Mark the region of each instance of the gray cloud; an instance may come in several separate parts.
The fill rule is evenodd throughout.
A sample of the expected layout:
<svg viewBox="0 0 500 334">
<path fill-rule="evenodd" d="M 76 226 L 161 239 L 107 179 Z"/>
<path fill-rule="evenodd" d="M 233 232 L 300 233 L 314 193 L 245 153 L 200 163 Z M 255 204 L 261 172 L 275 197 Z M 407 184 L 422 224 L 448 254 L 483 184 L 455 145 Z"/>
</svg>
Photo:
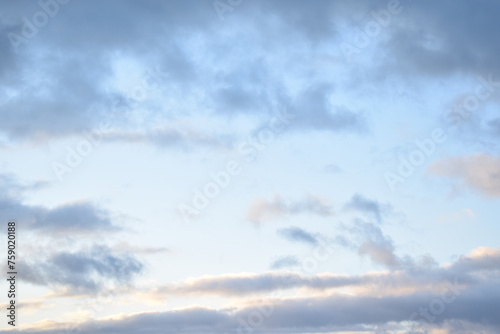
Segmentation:
<svg viewBox="0 0 500 334">
<path fill-rule="evenodd" d="M 22 220 L 27 228 L 32 231 L 37 231 L 54 234 L 75 233 L 90 233 L 98 231 L 116 231 L 121 229 L 113 223 L 109 212 L 97 206 L 90 202 L 80 202 L 64 204 L 54 208 L 48 208 L 41 206 L 34 206 L 22 204 L 22 202 L 16 199 L 2 199 L 0 202 L 0 217 L 4 220 Z"/>
<path fill-rule="evenodd" d="M 295 256 L 284 256 L 274 260 L 271 264 L 271 269 L 280 269 L 298 266 L 299 265 L 299 261 L 297 257 Z"/>
<path fill-rule="evenodd" d="M 374 218 L 378 223 L 382 223 L 382 218 L 388 214 L 392 209 L 390 205 L 386 204 L 382 204 L 374 200 L 365 197 L 359 194 L 355 194 L 351 199 L 344 207 L 345 210 L 354 210 L 362 213 L 366 215 Z"/>
<path fill-rule="evenodd" d="M 494 43 L 494 32 L 500 28 L 500 24 L 493 13 L 497 12 L 500 8 L 498 2 L 490 0 L 472 3 L 464 0 L 457 1 L 452 3 L 444 2 L 438 3 L 426 0 L 404 5 L 408 8 L 402 14 L 406 22 L 402 21 L 396 26 L 392 28 L 393 33 L 390 40 L 387 44 L 393 59 L 405 59 L 404 62 L 392 62 L 395 68 L 402 68 L 413 73 L 424 73 L 428 75 L 445 75 L 458 72 L 487 73 L 500 70 L 500 62 L 495 56 L 500 50 L 498 43 Z"/>
<path fill-rule="evenodd" d="M 324 84 L 318 84 L 308 88 L 295 99 L 292 105 L 288 106 L 289 112 L 295 116 L 290 125 L 291 128 L 298 129 L 311 129 L 331 131 L 335 132 L 340 131 L 365 132 L 367 129 L 367 125 L 363 115 L 352 111 L 345 107 L 339 107 L 332 105 L 329 101 L 329 97 L 334 91 L 330 85 Z"/>
<path fill-rule="evenodd" d="M 245 4 L 226 14 L 227 20 L 220 21 L 212 3 L 208 2 L 193 7 L 193 1 L 138 4 L 132 1 L 108 1 L 104 4 L 95 1 L 73 2 L 59 6 L 58 13 L 32 37 L 14 51 L 9 41 L 9 33 L 21 33 L 24 23 L 22 17 L 30 18 L 42 8 L 36 3 L 2 4 L 3 17 L 0 23 L 0 47 L 2 57 L 0 94 L 9 95 L 9 100 L 0 107 L 3 121 L 0 130 L 11 138 L 42 138 L 75 134 L 95 128 L 113 106 L 115 98 L 127 94 L 107 84 L 117 78 L 115 68 L 118 54 L 146 68 L 159 66 L 170 76 L 161 82 L 161 87 L 171 89 L 164 96 L 191 95 L 190 101 L 179 102 L 177 114 L 162 108 L 153 108 L 148 111 L 170 120 L 188 110 L 196 109 L 200 116 L 209 111 L 203 105 L 222 117 L 239 113 L 265 114 L 272 108 L 270 101 L 293 95 L 286 79 L 303 77 L 304 73 L 311 73 L 307 61 L 321 50 L 341 45 L 340 28 L 353 17 L 366 17 L 371 10 L 381 10 L 387 8 L 387 1 L 330 1 L 307 3 L 296 1 L 255 2 Z M 453 3 L 427 1 L 402 2 L 403 10 L 384 31 L 388 34 L 375 46 L 375 52 L 383 53 L 382 70 L 398 70 L 412 80 L 415 73 L 438 74 L 445 75 L 464 72 L 487 73 L 500 69 L 497 56 L 499 49 L 495 33 L 499 27 L 495 14 L 499 4 L 491 0 L 473 3 L 463 0 Z M 334 90 L 333 80 L 292 91 L 296 103 L 289 105 L 297 117 L 289 129 L 362 132 L 367 128 L 363 113 L 351 111 L 349 107 L 328 102 Z M 139 125 L 133 118 L 125 117 L 120 125 L 126 128 Z M 276 73 L 282 65 L 287 67 L 287 78 L 282 78 L 283 71 Z M 243 53 L 239 52 L 233 45 L 243 46 Z M 87 26 L 90 17 L 94 25 Z M 233 36 L 224 31 L 234 31 Z M 358 71 L 358 64 L 352 65 Z"/>
<path fill-rule="evenodd" d="M 412 264 L 410 258 L 402 258 L 396 255 L 396 250 L 390 237 L 384 234 L 380 227 L 374 224 L 357 219 L 356 218 L 350 226 L 344 225 L 343 229 L 347 232 L 347 236 L 341 236 L 337 238 L 338 242 L 344 246 L 356 250 L 361 255 L 368 256 L 373 262 L 387 267 L 391 269 L 396 269 L 402 266 L 408 266 Z"/>
<path fill-rule="evenodd" d="M 314 245 L 318 244 L 318 242 L 317 237 L 310 233 L 298 227 L 291 227 L 287 228 L 281 229 L 277 232 L 287 239 L 291 241 L 300 242 L 305 243 L 310 245 Z"/>
<path fill-rule="evenodd" d="M 0 107 L 0 114 L 3 120 L 0 130 L 11 139 L 42 139 L 79 134 L 97 128 L 102 120 L 113 114 L 115 118 L 114 125 L 119 125 L 122 130 L 129 130 L 140 125 L 152 126 L 154 117 L 172 121 L 187 112 L 202 115 L 210 111 L 223 118 L 240 113 L 267 114 L 272 107 L 272 101 L 290 93 L 283 80 L 272 71 L 276 59 L 268 51 L 267 45 L 287 45 L 282 33 L 268 34 L 263 32 L 262 26 L 269 26 L 268 31 L 281 31 L 301 35 L 300 39 L 290 38 L 294 51 L 299 46 L 310 47 L 304 38 L 320 43 L 336 35 L 331 15 L 335 12 L 324 9 L 337 7 L 334 2 L 320 3 L 310 7 L 296 1 L 282 6 L 258 3 L 241 7 L 240 19 L 247 23 L 246 37 L 226 35 L 219 30 L 221 24 L 211 2 L 194 7 L 187 4 L 193 2 L 152 3 L 142 6 L 130 1 L 110 1 L 103 5 L 94 0 L 83 3 L 73 2 L 59 6 L 58 11 L 38 32 L 15 47 L 9 44 L 14 33 L 21 37 L 25 22 L 23 17 L 32 20 L 33 14 L 43 9 L 37 4 L 15 5 L 1 4 L 5 15 L 0 24 L 0 49 L 4 50 L 0 71 L 5 85 L 0 85 L 0 94 L 8 94 L 9 98 Z M 293 107 L 298 117 L 292 128 L 306 129 L 359 131 L 363 126 L 363 117 L 350 111 L 345 107 L 331 105 L 327 100 L 331 90 L 327 84 L 315 86 L 298 93 L 298 104 Z M 117 63 L 120 57 L 146 69 L 161 67 L 161 78 L 149 78 L 157 81 L 155 91 L 161 91 L 160 96 L 143 100 L 134 95 L 134 89 L 124 91 L 110 84 L 117 79 Z M 151 119 L 149 124 L 140 124 L 123 110 L 117 111 L 116 101 L 126 99 L 145 107 Z M 174 98 L 180 94 L 191 98 L 176 103 L 175 110 L 166 107 L 162 98 Z M 231 47 L 239 43 L 248 51 L 243 58 Z M 242 27 L 226 21 L 225 26 L 239 31 Z M 205 55 L 202 59 L 192 52 L 194 46 Z M 197 43 L 197 35 L 211 43 Z M 145 78 L 140 78 L 136 85 L 142 86 Z M 87 25 L 90 16 L 93 23 L 92 28 Z M 248 14 L 255 11 L 260 12 L 256 17 Z M 290 55 L 286 62 L 296 62 Z M 306 18 L 314 18 L 312 23 Z"/>
<path fill-rule="evenodd" d="M 32 225 L 34 229 L 46 230 L 52 233 L 56 233 L 60 231 L 69 232 L 80 232 L 100 230 L 102 231 L 117 230 L 119 228 L 112 223 L 108 212 L 95 206 L 91 203 L 87 202 L 78 202 L 62 205 L 52 209 L 37 209 L 36 222 Z"/>
<path fill-rule="evenodd" d="M 5 220 L 16 220 L 23 221 L 23 225 L 29 230 L 53 234 L 76 233 L 91 233 L 97 231 L 116 231 L 120 228 L 113 223 L 110 212 L 90 202 L 86 201 L 67 203 L 52 208 L 48 208 L 43 206 L 29 205 L 23 203 L 23 196 L 25 192 L 34 190 L 46 184 L 45 182 L 39 182 L 25 185 L 19 182 L 13 175 L 5 174 L 0 174 L 0 189 L 2 193 L 0 196 L 0 219 Z"/>
<path fill-rule="evenodd" d="M 110 284 L 118 284 L 123 285 L 129 283 L 135 275 L 139 274 L 143 270 L 143 265 L 135 257 L 125 254 L 115 254 L 109 247 L 101 245 L 94 245 L 91 249 L 85 250 L 68 252 L 66 251 L 50 253 L 45 259 L 42 253 L 40 258 L 32 261 L 26 260 L 19 265 L 20 269 L 20 279 L 38 285 L 62 288 L 66 288 L 70 294 L 87 293 L 94 293 Z"/>
</svg>

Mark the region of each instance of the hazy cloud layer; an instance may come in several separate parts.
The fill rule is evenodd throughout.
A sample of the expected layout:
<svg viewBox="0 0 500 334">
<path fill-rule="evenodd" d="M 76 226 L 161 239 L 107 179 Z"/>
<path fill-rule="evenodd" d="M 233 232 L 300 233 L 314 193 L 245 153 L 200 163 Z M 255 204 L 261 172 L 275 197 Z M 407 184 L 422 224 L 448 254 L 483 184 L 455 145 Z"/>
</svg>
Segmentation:
<svg viewBox="0 0 500 334">
<path fill-rule="evenodd" d="M 441 288 L 445 281 L 455 282 L 462 287 L 489 284 L 499 276 L 498 265 L 500 261 L 500 249 L 478 248 L 466 256 L 462 256 L 450 265 L 439 265 L 431 258 L 424 257 L 410 262 L 405 266 L 389 272 L 377 272 L 360 275 L 352 275 L 325 273 L 313 275 L 307 275 L 296 272 L 273 272 L 258 274 L 238 274 L 193 278 L 180 283 L 168 285 L 154 290 L 153 294 L 166 296 L 179 294 L 181 295 L 200 294 L 226 295 L 235 297 L 248 294 L 263 294 L 274 291 L 298 288 L 306 288 L 316 290 L 324 290 L 349 287 L 365 289 L 365 294 L 389 295 L 412 291 L 418 292 L 424 290 L 430 291 Z M 396 286 L 400 289 L 391 290 L 389 286 Z"/>
<path fill-rule="evenodd" d="M 88 322 L 77 326 L 84 333 L 107 333 L 111 331 L 122 333 L 141 333 L 146 325 L 152 330 L 161 330 L 166 333 L 211 333 L 215 331 L 230 331 L 252 329 L 260 333 L 299 333 L 313 330 L 317 332 L 362 331 L 363 325 L 372 326 L 392 323 L 398 330 L 414 331 L 454 328 L 457 320 L 463 324 L 462 330 L 479 328 L 491 334 L 500 324 L 494 310 L 500 306 L 498 289 L 493 288 L 498 277 L 499 249 L 480 248 L 461 258 L 451 265 L 428 268 L 423 273 L 415 269 L 391 273 L 375 273 L 358 276 L 323 274 L 310 277 L 295 273 L 249 274 L 199 278 L 155 291 L 155 294 L 189 294 L 193 293 L 238 295 L 299 287 L 324 290 L 331 288 L 350 287 L 358 290 L 355 295 L 336 292 L 329 292 L 307 297 L 287 298 L 278 294 L 271 298 L 255 301 L 249 305 L 226 309 L 190 308 L 164 312 L 144 313 L 122 317 L 118 319 Z M 262 319 L 257 326 L 248 325 L 257 312 Z M 427 319 L 418 311 L 422 309 L 427 309 Z M 430 312 L 438 306 L 445 312 Z M 27 333 L 48 333 L 48 331 L 40 330 Z M 54 329 L 51 333 L 61 332 Z"/>
</svg>

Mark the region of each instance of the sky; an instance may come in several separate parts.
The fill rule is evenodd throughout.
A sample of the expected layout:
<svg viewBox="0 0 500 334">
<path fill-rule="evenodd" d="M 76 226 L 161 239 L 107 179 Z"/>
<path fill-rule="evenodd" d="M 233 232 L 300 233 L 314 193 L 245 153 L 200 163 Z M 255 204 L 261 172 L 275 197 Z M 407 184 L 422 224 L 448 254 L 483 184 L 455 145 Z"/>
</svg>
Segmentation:
<svg viewBox="0 0 500 334">
<path fill-rule="evenodd" d="M 149 1 L 44 0 L 0 2 L 0 249 L 2 277 L 7 277 L 8 222 L 16 222 L 16 323 L 9 324 L 9 281 L 2 279 L 0 333 L 53 334 L 209 334 L 295 334 L 312 333 L 363 334 L 492 334 L 500 332 L 500 228 L 497 220 L 500 195 L 500 45 L 498 41 L 500 2 L 493 0 L 312 0 L 195 0 Z"/>
</svg>

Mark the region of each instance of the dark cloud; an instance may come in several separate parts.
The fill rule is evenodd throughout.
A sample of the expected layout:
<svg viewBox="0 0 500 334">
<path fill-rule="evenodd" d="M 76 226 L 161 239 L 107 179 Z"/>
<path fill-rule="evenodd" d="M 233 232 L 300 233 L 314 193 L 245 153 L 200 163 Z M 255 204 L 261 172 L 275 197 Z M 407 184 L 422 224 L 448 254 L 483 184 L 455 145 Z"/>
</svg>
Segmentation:
<svg viewBox="0 0 500 334">
<path fill-rule="evenodd" d="M 427 0 L 409 3 L 401 16 L 405 18 L 391 29 L 393 34 L 386 46 L 390 48 L 385 52 L 391 55 L 391 66 L 415 73 L 424 73 L 428 75 L 446 75 L 465 72 L 484 74 L 500 71 L 500 61 L 494 56 L 500 52 L 500 46 L 495 41 L 495 32 L 500 28 L 500 24 L 494 14 L 500 10 L 500 4 L 493 0 L 486 0 L 478 2 L 472 2 L 461 0 L 453 2 L 434 2 Z M 405 62 L 396 62 L 395 59 L 405 59 Z"/>
</svg>

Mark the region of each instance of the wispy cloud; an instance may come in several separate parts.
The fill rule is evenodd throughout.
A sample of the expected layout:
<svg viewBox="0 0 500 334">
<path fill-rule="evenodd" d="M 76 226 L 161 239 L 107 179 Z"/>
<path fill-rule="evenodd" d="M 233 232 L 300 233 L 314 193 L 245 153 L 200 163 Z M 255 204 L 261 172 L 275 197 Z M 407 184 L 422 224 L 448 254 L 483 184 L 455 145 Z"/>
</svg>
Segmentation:
<svg viewBox="0 0 500 334">
<path fill-rule="evenodd" d="M 314 245 L 318 244 L 318 241 L 316 236 L 310 233 L 299 227 L 293 226 L 295 227 L 292 227 L 281 229 L 278 232 L 280 235 L 291 241 L 305 243 L 310 245 Z"/>
<path fill-rule="evenodd" d="M 291 215 L 305 213 L 313 214 L 326 217 L 334 214 L 332 206 L 324 200 L 316 196 L 310 195 L 301 200 L 285 202 L 279 195 L 276 195 L 273 200 L 257 199 L 251 206 L 248 212 L 248 219 L 254 223 L 258 223 L 271 220 L 278 219 Z"/>
</svg>

